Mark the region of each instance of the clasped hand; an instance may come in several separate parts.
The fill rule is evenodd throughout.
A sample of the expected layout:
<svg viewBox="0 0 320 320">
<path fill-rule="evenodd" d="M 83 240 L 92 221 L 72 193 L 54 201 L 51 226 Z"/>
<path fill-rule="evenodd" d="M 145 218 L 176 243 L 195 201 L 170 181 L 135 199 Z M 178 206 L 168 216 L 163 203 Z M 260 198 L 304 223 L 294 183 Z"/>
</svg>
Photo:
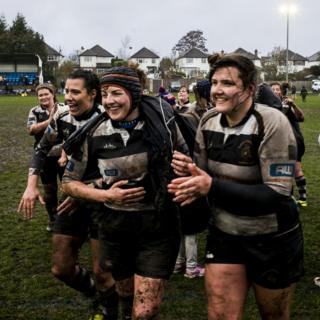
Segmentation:
<svg viewBox="0 0 320 320">
<path fill-rule="evenodd" d="M 109 190 L 108 188 L 108 198 L 105 203 L 113 204 L 121 206 L 128 207 L 133 204 L 143 200 L 146 193 L 145 189 L 143 187 L 139 187 L 127 188 L 125 189 L 120 187 L 125 185 L 130 181 L 126 180 L 122 180 L 113 184 Z"/>
<path fill-rule="evenodd" d="M 172 167 L 174 168 L 175 173 L 184 173 L 180 175 L 183 175 L 189 174 L 189 176 L 183 176 L 172 180 L 168 186 L 168 192 L 174 195 L 173 201 L 181 203 L 181 206 L 183 206 L 191 203 L 198 198 L 202 196 L 206 196 L 209 192 L 212 182 L 212 177 L 193 163 L 190 157 L 186 156 L 179 152 L 175 151 L 173 155 Z"/>
</svg>

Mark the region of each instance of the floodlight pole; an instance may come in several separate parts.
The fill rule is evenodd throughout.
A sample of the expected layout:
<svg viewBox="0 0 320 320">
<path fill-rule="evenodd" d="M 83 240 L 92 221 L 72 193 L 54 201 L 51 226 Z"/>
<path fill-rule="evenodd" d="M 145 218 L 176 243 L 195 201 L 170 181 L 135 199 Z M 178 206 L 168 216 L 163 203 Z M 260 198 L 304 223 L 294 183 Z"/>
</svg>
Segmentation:
<svg viewBox="0 0 320 320">
<path fill-rule="evenodd" d="M 39 80 L 39 84 L 43 84 L 43 74 L 42 65 L 42 61 L 39 55 L 37 53 L 36 55 L 38 59 L 39 75 L 38 74 L 39 79 L 37 80 Z"/>
<path fill-rule="evenodd" d="M 286 12 L 287 18 L 287 24 L 286 41 L 286 82 L 288 82 L 289 64 L 288 66 L 289 54 L 289 10 L 288 7 Z"/>
</svg>

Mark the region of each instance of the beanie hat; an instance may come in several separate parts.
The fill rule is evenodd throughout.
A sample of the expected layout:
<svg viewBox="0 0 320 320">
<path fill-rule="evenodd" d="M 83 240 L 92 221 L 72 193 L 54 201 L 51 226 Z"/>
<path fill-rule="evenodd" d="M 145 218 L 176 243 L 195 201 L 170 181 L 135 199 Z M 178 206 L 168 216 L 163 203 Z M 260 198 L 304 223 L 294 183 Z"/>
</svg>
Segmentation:
<svg viewBox="0 0 320 320">
<path fill-rule="evenodd" d="M 135 108 L 138 104 L 141 98 L 142 94 L 142 90 L 140 80 L 138 75 L 132 68 L 123 66 L 119 66 L 117 67 L 113 67 L 107 70 L 100 80 L 100 85 L 114 85 L 119 86 L 123 88 L 128 92 L 131 97 L 132 107 Z"/>
<path fill-rule="evenodd" d="M 210 93 L 211 85 L 209 81 L 210 80 L 205 79 L 203 80 L 199 80 L 196 85 L 196 88 L 198 92 L 200 97 L 203 98 L 204 98 L 208 101 L 210 101 Z"/>
<path fill-rule="evenodd" d="M 199 80 L 197 83 L 197 88 L 199 95 L 201 98 L 205 98 L 208 101 L 210 101 L 210 93 L 211 85 L 209 80 L 205 79 L 203 80 Z"/>
<path fill-rule="evenodd" d="M 160 86 L 159 91 L 160 94 L 165 94 L 166 92 L 165 87 L 164 86 Z"/>
</svg>

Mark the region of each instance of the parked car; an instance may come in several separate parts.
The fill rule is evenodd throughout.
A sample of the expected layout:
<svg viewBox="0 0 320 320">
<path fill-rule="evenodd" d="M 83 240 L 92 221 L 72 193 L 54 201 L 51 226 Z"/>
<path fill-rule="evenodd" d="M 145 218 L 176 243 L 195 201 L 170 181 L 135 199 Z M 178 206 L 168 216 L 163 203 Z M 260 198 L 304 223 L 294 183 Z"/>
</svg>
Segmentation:
<svg viewBox="0 0 320 320">
<path fill-rule="evenodd" d="M 170 84 L 169 88 L 170 92 L 178 92 L 181 86 L 181 82 L 178 80 L 174 81 L 173 80 Z"/>
<path fill-rule="evenodd" d="M 315 93 L 319 93 L 320 91 L 320 80 L 312 80 L 312 83 L 311 88 L 314 94 Z"/>
<path fill-rule="evenodd" d="M 196 87 L 196 82 L 192 82 L 189 86 L 189 91 L 192 92 L 193 92 L 193 89 L 195 85 Z"/>
</svg>

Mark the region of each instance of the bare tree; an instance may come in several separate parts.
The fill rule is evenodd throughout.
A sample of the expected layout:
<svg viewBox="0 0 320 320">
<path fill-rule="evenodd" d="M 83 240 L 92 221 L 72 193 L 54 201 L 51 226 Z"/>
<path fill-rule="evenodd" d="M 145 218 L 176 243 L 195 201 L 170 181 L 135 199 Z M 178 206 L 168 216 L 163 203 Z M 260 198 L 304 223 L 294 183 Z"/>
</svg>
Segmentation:
<svg viewBox="0 0 320 320">
<path fill-rule="evenodd" d="M 127 60 L 129 58 L 129 54 L 128 50 L 132 49 L 131 43 L 131 39 L 127 34 L 121 41 L 121 47 L 118 51 L 118 56 L 120 59 Z"/>
</svg>

